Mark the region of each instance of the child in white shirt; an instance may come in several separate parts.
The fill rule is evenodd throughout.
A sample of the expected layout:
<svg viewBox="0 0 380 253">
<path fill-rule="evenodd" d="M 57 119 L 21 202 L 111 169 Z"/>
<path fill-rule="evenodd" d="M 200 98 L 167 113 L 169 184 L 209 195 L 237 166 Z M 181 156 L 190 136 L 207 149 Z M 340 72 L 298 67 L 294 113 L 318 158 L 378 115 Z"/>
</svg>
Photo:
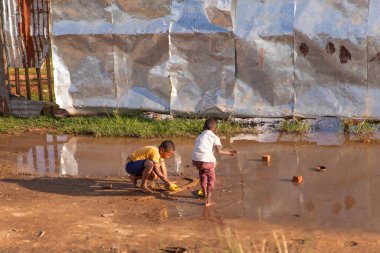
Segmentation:
<svg viewBox="0 0 380 253">
<path fill-rule="evenodd" d="M 196 138 L 194 150 L 192 155 L 193 165 L 198 169 L 202 189 L 204 194 L 206 194 L 206 199 L 205 206 L 207 207 L 215 204 L 211 201 L 211 197 L 216 179 L 215 176 L 215 165 L 216 159 L 213 153 L 215 149 L 217 153 L 232 156 L 237 156 L 237 150 L 227 150 L 223 149 L 221 144 L 220 139 L 215 133 L 217 128 L 217 121 L 214 119 L 207 119 L 204 125 L 203 132 Z"/>
</svg>

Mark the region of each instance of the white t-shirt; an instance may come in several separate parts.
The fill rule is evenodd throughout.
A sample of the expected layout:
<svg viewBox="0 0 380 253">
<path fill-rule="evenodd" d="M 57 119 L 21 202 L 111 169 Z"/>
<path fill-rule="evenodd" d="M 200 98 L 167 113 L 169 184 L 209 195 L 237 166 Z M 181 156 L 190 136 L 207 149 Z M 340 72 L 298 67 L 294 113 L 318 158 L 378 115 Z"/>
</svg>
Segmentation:
<svg viewBox="0 0 380 253">
<path fill-rule="evenodd" d="M 216 145 L 221 146 L 222 146 L 221 143 L 220 138 L 213 133 L 212 131 L 208 130 L 204 130 L 197 138 L 195 142 L 195 145 L 194 150 L 192 156 L 192 160 L 196 161 L 207 162 L 216 162 L 216 159 L 213 152 Z"/>
</svg>

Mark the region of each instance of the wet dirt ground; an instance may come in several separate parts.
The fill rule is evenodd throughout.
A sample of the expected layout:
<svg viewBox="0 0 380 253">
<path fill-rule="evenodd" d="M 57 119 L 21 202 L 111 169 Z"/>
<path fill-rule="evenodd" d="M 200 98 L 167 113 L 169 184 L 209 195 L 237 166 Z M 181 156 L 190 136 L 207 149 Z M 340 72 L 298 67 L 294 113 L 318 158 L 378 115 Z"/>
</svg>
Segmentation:
<svg viewBox="0 0 380 253">
<path fill-rule="evenodd" d="M 300 139 L 274 134 L 270 135 L 239 136 L 223 138 L 222 142 L 225 147 L 236 148 L 239 152 L 237 157 L 218 157 L 215 197 L 216 206 L 205 208 L 202 200 L 194 196 L 199 185 L 171 195 L 161 191 L 154 195 L 146 195 L 133 188 L 124 170 L 125 160 L 129 153 L 139 146 L 160 144 L 161 139 L 102 138 L 42 135 L 0 136 L 0 252 L 166 252 L 167 246 L 184 247 L 190 252 L 380 252 L 380 246 L 380 155 L 380 144 L 375 141 L 364 143 L 343 135 L 315 135 Z M 197 178 L 197 173 L 190 164 L 194 139 L 174 139 L 177 153 L 167 161 L 170 177 L 181 185 L 189 183 L 185 178 Z M 303 176 L 303 182 L 297 185 L 291 181 L 293 176 Z M 271 162 L 262 162 L 261 157 L 265 154 L 271 154 Z M 316 172 L 316 166 L 326 166 L 326 172 Z"/>
</svg>

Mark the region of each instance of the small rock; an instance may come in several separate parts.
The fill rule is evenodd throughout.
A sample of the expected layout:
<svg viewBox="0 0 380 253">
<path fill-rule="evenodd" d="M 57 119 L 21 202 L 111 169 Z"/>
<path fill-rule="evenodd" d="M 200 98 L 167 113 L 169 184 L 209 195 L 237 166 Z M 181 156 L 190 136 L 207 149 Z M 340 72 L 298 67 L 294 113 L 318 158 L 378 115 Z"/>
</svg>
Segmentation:
<svg viewBox="0 0 380 253">
<path fill-rule="evenodd" d="M 107 214 L 102 214 L 101 217 L 105 217 L 106 218 L 114 215 L 114 213 L 109 213 Z"/>
<path fill-rule="evenodd" d="M 349 244 L 349 246 L 354 247 L 358 245 L 358 243 L 354 241 L 350 241 Z"/>
<path fill-rule="evenodd" d="M 40 231 L 39 235 L 37 236 L 40 238 L 44 236 L 45 232 L 46 231 Z"/>
<path fill-rule="evenodd" d="M 101 189 L 112 189 L 112 184 L 110 184 L 108 185 L 102 186 Z"/>
<path fill-rule="evenodd" d="M 262 157 L 262 161 L 270 162 L 271 160 L 271 156 L 269 155 L 263 155 Z"/>
<path fill-rule="evenodd" d="M 298 183 L 302 183 L 303 179 L 302 176 L 293 176 L 292 181 L 293 182 Z"/>
<path fill-rule="evenodd" d="M 317 166 L 316 170 L 319 172 L 323 172 L 327 170 L 326 166 L 324 166 L 320 165 L 322 166 Z"/>
<path fill-rule="evenodd" d="M 182 247 L 167 247 L 165 250 L 166 253 L 186 253 L 188 252 L 186 248 Z"/>
<path fill-rule="evenodd" d="M 293 241 L 297 244 L 305 244 L 305 240 L 303 239 L 295 239 L 291 240 Z"/>
</svg>

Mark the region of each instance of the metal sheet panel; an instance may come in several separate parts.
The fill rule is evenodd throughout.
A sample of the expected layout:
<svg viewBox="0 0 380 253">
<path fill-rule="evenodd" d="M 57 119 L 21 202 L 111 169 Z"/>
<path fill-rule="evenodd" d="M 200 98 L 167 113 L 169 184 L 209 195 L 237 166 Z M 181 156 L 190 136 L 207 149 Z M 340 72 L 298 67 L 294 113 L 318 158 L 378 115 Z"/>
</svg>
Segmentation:
<svg viewBox="0 0 380 253">
<path fill-rule="evenodd" d="M 372 118 L 380 119 L 380 102 L 378 98 L 380 97 L 380 24 L 379 20 L 380 14 L 380 0 L 371 0 L 369 8 L 369 17 L 368 22 L 369 26 L 368 35 L 368 76 L 369 90 L 368 94 L 369 108 L 368 112 L 366 116 Z"/>
<path fill-rule="evenodd" d="M 112 9 L 113 34 L 126 34 L 130 35 L 143 34 L 154 34 L 167 33 L 169 29 L 170 19 L 170 8 L 172 0 L 113 0 Z"/>
<path fill-rule="evenodd" d="M 168 70 L 169 47 L 168 34 L 170 7 L 171 1 L 167 0 L 152 1 L 142 0 L 116 0 L 112 1 L 98 1 L 87 10 L 86 3 L 79 1 L 72 1 L 69 6 L 66 1 L 57 1 L 53 6 L 53 27 L 54 37 L 52 42 L 54 46 L 55 84 L 57 103 L 71 113 L 86 113 L 90 111 L 103 112 L 108 109 L 134 109 L 169 113 L 170 84 Z M 87 11 L 81 13 L 82 8 Z M 75 56 L 71 56 L 75 52 Z"/>
<path fill-rule="evenodd" d="M 52 31 L 54 36 L 73 34 L 83 35 L 84 34 L 112 34 L 112 4 L 113 0 L 100 0 L 92 1 L 90 5 L 87 1 L 69 0 L 52 0 Z"/>
<path fill-rule="evenodd" d="M 170 102 L 171 112 L 175 114 L 186 114 L 194 116 L 201 115 L 205 115 L 226 116 L 232 114 L 233 105 L 234 73 L 235 69 L 234 58 L 235 60 L 234 43 L 234 39 L 231 33 L 215 33 L 213 34 L 198 34 L 195 36 L 192 34 L 171 34 L 170 39 L 170 52 L 171 56 L 170 61 L 170 73 L 172 88 L 171 98 Z"/>
<path fill-rule="evenodd" d="M 367 114 L 367 36 L 368 0 L 360 0 L 354 1 L 346 0 L 338 1 L 322 0 L 318 1 L 296 0 L 295 25 L 295 81 L 296 99 L 295 114 L 300 116 L 311 117 L 326 115 L 348 117 L 361 117 Z"/>
<path fill-rule="evenodd" d="M 114 35 L 115 70 L 114 73 L 115 76 L 114 81 L 117 88 L 118 108 L 139 109 L 157 112 L 169 113 L 170 89 L 168 61 L 169 59 L 169 46 L 167 34 L 157 34 L 153 35 Z"/>
<path fill-rule="evenodd" d="M 203 2 L 204 9 L 206 13 L 208 18 L 212 24 L 231 30 L 232 30 L 233 26 L 232 13 L 232 0 L 202 0 Z"/>
<path fill-rule="evenodd" d="M 49 19 L 49 2 L 45 0 L 5 0 L 0 3 L 2 12 L 1 19 L 2 17 L 3 30 L 8 67 L 20 68 L 33 67 L 40 68 L 44 61 L 49 49 L 48 27 Z"/>
<path fill-rule="evenodd" d="M 342 0 L 338 1 L 326 0 L 315 1 L 301 0 L 268 1 L 245 0 L 97 0 L 89 5 L 86 1 L 68 0 L 54 0 L 52 17 L 56 99 L 63 108 L 74 111 L 92 109 L 103 112 L 104 108 L 136 109 L 197 116 L 213 115 L 223 117 L 233 114 L 240 117 L 280 117 L 293 115 L 311 117 L 326 115 L 348 117 L 380 117 L 376 98 L 380 95 L 379 76 L 380 29 L 378 20 L 380 0 Z M 4 32 L 11 49 L 7 57 L 18 67 L 25 49 L 16 38 L 18 21 L 16 0 L 7 0 L 2 3 L 3 10 Z M 46 0 L 32 0 L 37 3 Z M 172 87 L 170 91 L 169 75 Z"/>
<path fill-rule="evenodd" d="M 53 47 L 55 71 L 55 91 L 56 101 L 58 105 L 72 113 L 76 113 L 75 108 L 79 110 L 94 109 L 102 113 L 107 108 L 117 108 L 117 90 L 114 81 L 114 66 L 113 39 L 112 35 L 63 35 L 61 36 L 55 36 L 52 41 Z"/>
<path fill-rule="evenodd" d="M 240 117 L 251 117 L 255 116 L 264 117 L 274 117 L 291 116 L 293 112 L 294 100 L 294 95 L 293 82 L 294 78 L 293 51 L 293 25 L 294 7 L 293 0 L 279 1 L 274 0 L 263 1 L 240 0 L 237 2 L 236 13 L 235 31 L 236 37 L 236 64 L 237 64 L 235 100 L 234 105 L 234 115 Z"/>
<path fill-rule="evenodd" d="M 172 7 L 172 22 L 170 30 L 170 74 L 172 89 L 170 103 L 171 114 L 185 114 L 194 116 L 201 115 L 206 115 L 224 116 L 232 114 L 233 104 L 233 97 L 235 66 L 235 62 L 234 37 L 227 27 L 222 27 L 223 22 L 212 23 L 207 15 L 205 8 L 209 7 L 212 1 L 188 0 L 174 0 Z"/>
<path fill-rule="evenodd" d="M 210 20 L 206 13 L 205 6 L 206 8 L 210 5 L 202 3 L 202 0 L 173 0 L 171 8 L 172 18 L 170 30 L 170 34 L 185 33 L 213 33 L 228 32 L 228 27 L 219 26 L 225 24 L 225 22 L 218 22 L 212 23 L 216 20 Z"/>
</svg>

